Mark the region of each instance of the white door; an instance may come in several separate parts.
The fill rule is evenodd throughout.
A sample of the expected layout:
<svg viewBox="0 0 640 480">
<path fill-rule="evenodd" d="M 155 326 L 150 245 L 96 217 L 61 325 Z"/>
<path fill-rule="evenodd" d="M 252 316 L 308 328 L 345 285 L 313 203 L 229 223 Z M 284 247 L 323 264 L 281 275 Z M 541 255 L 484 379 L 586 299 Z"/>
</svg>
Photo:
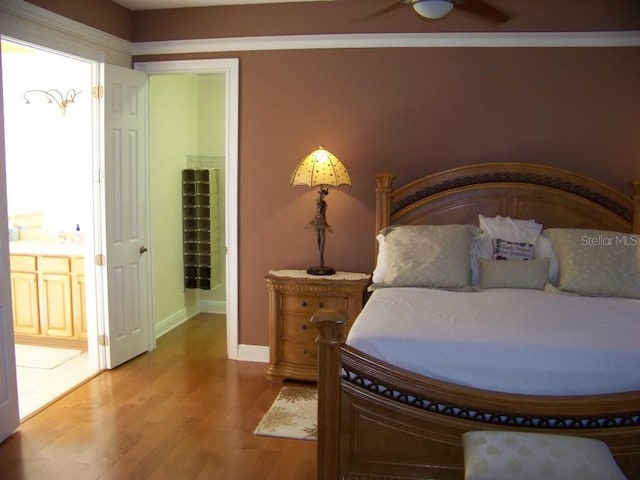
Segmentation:
<svg viewBox="0 0 640 480">
<path fill-rule="evenodd" d="M 9 258 L 8 250 L 9 244 L 8 225 L 5 223 L 0 226 L 0 442 L 9 436 L 18 428 L 19 420 L 14 341 L 13 330 L 11 289 Z M 2 96 L 2 82 L 0 81 L 0 183 L 6 183 L 6 176 L 4 156 L 4 126 Z M 5 212 L 2 218 L 6 218 L 7 203 L 5 194 L 0 194 L 0 212 Z M 6 192 L 6 185 L 0 184 L 0 192 Z M 1 55 L 0 57 L 0 79 L 2 78 Z"/>
<path fill-rule="evenodd" d="M 107 293 L 108 297 L 105 327 L 107 336 L 102 343 L 106 346 L 106 368 L 113 368 L 154 347 L 151 301 L 150 257 L 146 250 L 149 244 L 148 195 L 149 171 L 148 167 L 146 119 L 147 105 L 147 74 L 110 65 L 105 65 L 104 74 L 105 148 L 104 191 L 106 228 L 104 234 L 105 240 Z"/>
</svg>

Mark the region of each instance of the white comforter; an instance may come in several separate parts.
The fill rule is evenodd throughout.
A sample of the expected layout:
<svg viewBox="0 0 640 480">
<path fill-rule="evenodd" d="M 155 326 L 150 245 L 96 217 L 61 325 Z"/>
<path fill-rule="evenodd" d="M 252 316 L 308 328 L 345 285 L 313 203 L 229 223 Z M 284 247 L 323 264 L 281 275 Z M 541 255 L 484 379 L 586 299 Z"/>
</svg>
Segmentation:
<svg viewBox="0 0 640 480">
<path fill-rule="evenodd" d="M 557 395 L 585 395 L 640 390 L 640 300 L 617 298 L 599 298 L 562 295 L 533 290 L 493 289 L 480 292 L 457 292 L 416 288 L 386 288 L 374 291 L 350 332 L 346 343 L 383 361 L 426 376 L 462 385 L 496 391 L 524 394 Z"/>
</svg>

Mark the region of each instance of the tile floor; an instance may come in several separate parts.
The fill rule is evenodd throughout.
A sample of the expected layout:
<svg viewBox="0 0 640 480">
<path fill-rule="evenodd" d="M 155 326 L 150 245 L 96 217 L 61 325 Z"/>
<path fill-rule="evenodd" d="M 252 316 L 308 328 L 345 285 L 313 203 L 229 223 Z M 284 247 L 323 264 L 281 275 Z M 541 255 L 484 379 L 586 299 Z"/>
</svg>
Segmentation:
<svg viewBox="0 0 640 480">
<path fill-rule="evenodd" d="M 87 352 L 83 353 L 69 360 L 54 368 L 16 367 L 17 374 L 19 413 L 20 419 L 24 420 L 65 393 L 96 373 L 97 372 L 89 367 Z"/>
</svg>

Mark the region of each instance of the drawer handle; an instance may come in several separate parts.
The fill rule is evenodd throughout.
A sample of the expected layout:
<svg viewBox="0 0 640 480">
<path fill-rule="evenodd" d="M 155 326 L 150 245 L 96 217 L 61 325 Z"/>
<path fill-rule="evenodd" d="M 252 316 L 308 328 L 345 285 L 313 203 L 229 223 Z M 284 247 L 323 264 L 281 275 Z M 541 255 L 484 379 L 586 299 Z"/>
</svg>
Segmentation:
<svg viewBox="0 0 640 480">
<path fill-rule="evenodd" d="M 319 308 L 323 308 L 324 307 L 324 303 L 322 302 L 323 301 L 319 302 Z"/>
<path fill-rule="evenodd" d="M 307 306 L 307 302 L 306 301 L 302 301 L 302 307 L 306 307 Z"/>
<path fill-rule="evenodd" d="M 301 328 L 303 329 L 301 330 L 307 330 L 308 326 L 305 324 L 303 324 Z"/>
<path fill-rule="evenodd" d="M 307 356 L 308 357 L 313 357 L 314 355 L 314 354 L 310 352 L 306 349 L 303 351 L 303 355 Z"/>
</svg>

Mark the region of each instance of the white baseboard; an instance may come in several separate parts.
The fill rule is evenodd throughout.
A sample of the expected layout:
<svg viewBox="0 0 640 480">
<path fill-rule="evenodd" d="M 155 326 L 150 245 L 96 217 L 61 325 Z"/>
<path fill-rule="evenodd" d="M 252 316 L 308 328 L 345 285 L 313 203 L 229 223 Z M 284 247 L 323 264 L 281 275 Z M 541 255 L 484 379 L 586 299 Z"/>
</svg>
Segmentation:
<svg viewBox="0 0 640 480">
<path fill-rule="evenodd" d="M 205 300 L 203 301 L 199 301 L 198 305 L 200 313 L 208 313 L 225 314 L 227 310 L 226 309 L 226 301 L 209 301 Z"/>
<path fill-rule="evenodd" d="M 190 317 L 187 316 L 186 309 L 181 309 L 168 317 L 154 324 L 154 334 L 156 339 L 157 339 L 188 320 Z"/>
<path fill-rule="evenodd" d="M 240 344 L 238 347 L 238 353 L 237 360 L 240 361 L 267 363 L 269 362 L 269 347 L 267 346 Z"/>
</svg>

